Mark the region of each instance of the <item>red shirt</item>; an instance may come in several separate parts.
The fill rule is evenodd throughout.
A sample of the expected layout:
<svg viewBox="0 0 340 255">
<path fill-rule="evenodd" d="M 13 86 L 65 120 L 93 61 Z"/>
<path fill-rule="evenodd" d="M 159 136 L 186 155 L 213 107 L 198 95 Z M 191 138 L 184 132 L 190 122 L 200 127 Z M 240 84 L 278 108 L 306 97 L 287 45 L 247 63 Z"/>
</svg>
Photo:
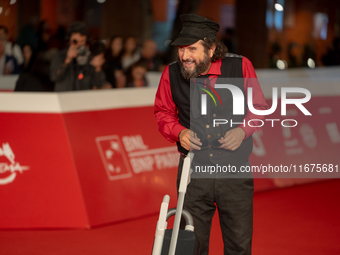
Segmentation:
<svg viewBox="0 0 340 255">
<path fill-rule="evenodd" d="M 165 138 L 171 142 L 175 142 L 178 141 L 178 136 L 181 131 L 186 128 L 179 123 L 178 112 L 177 108 L 172 98 L 169 75 L 169 66 L 167 66 L 164 71 L 163 71 L 155 98 L 154 111 L 159 126 L 159 130 Z M 261 88 L 258 82 L 249 82 L 245 78 L 244 86 L 244 90 L 247 97 L 247 88 L 251 85 L 253 89 L 253 102 L 254 108 L 260 110 L 269 108 L 265 101 L 265 99 Z M 246 133 L 245 139 L 247 138 L 255 132 L 260 130 L 260 127 L 250 127 L 247 122 L 252 119 L 264 119 L 264 116 L 259 116 L 251 113 L 248 108 L 245 118 L 245 127 L 242 123 L 238 127 L 242 128 Z M 246 78 L 257 78 L 256 74 L 251 62 L 245 57 L 243 57 L 242 62 L 243 77 Z M 219 59 L 215 62 L 213 62 L 207 74 L 210 74 L 209 79 L 215 80 L 221 73 L 222 60 Z M 261 121 L 254 121 L 250 123 L 253 126 L 257 126 L 261 125 Z M 215 83 L 211 83 L 212 86 Z"/>
</svg>

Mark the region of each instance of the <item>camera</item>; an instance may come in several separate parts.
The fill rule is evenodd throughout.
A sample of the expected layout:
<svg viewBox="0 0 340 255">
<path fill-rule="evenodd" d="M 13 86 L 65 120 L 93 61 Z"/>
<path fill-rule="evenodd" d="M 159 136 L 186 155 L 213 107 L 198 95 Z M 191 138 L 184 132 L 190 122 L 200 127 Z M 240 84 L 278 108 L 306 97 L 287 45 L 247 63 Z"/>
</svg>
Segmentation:
<svg viewBox="0 0 340 255">
<path fill-rule="evenodd" d="M 89 62 L 89 58 L 91 54 L 89 50 L 86 46 L 83 45 L 78 47 L 78 55 L 76 59 L 77 59 L 77 64 L 80 65 L 85 65 Z M 75 39 L 74 41 L 76 41 Z"/>
</svg>

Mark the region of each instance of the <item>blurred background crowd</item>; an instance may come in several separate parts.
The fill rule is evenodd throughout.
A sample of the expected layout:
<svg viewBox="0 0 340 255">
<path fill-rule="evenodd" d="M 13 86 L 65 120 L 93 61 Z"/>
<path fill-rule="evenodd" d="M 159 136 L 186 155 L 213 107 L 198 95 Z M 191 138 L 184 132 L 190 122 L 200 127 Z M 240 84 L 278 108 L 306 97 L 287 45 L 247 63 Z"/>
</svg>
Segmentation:
<svg viewBox="0 0 340 255">
<path fill-rule="evenodd" d="M 181 27 L 179 16 L 184 13 L 196 13 L 218 22 L 221 26 L 218 36 L 225 44 L 230 52 L 243 55 L 249 58 L 256 68 L 271 68 L 280 69 L 340 65 L 340 1 L 326 0 L 150 0 L 131 0 L 127 1 L 109 0 L 0 0 L 0 75 L 19 74 L 15 91 L 59 91 L 89 89 L 104 89 L 148 86 L 146 72 L 161 72 L 166 65 L 176 60 L 176 48 L 169 45 L 176 38 Z"/>
</svg>

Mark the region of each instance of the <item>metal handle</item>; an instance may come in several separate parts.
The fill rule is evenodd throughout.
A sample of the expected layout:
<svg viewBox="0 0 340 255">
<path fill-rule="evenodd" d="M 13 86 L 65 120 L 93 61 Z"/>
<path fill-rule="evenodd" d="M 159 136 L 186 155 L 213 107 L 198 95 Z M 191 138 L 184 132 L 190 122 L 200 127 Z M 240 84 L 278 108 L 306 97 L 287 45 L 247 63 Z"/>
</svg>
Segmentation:
<svg viewBox="0 0 340 255">
<path fill-rule="evenodd" d="M 169 251 L 169 255 L 175 255 L 175 253 L 177 242 L 179 227 L 182 214 L 183 205 L 184 203 L 184 199 L 188 183 L 190 172 L 190 168 L 192 160 L 194 156 L 195 155 L 191 152 L 190 151 L 184 160 L 181 177 L 178 195 L 177 210 L 175 217 L 172 234 L 170 244 Z"/>
<path fill-rule="evenodd" d="M 184 208 L 182 211 L 182 216 L 185 220 L 186 223 L 185 230 L 194 231 L 194 223 L 192 215 L 186 210 Z M 169 218 L 176 214 L 176 208 L 173 208 L 169 209 L 167 214 L 166 218 L 167 222 Z"/>
</svg>

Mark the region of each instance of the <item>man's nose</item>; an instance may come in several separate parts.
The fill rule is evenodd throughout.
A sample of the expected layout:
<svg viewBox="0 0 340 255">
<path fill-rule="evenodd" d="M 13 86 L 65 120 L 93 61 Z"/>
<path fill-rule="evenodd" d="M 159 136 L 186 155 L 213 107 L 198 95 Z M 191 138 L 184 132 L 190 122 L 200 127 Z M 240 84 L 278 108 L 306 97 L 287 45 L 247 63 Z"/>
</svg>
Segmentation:
<svg viewBox="0 0 340 255">
<path fill-rule="evenodd" d="M 190 54 L 188 50 L 186 49 L 184 49 L 182 58 L 183 60 L 187 60 L 190 56 Z"/>
</svg>

